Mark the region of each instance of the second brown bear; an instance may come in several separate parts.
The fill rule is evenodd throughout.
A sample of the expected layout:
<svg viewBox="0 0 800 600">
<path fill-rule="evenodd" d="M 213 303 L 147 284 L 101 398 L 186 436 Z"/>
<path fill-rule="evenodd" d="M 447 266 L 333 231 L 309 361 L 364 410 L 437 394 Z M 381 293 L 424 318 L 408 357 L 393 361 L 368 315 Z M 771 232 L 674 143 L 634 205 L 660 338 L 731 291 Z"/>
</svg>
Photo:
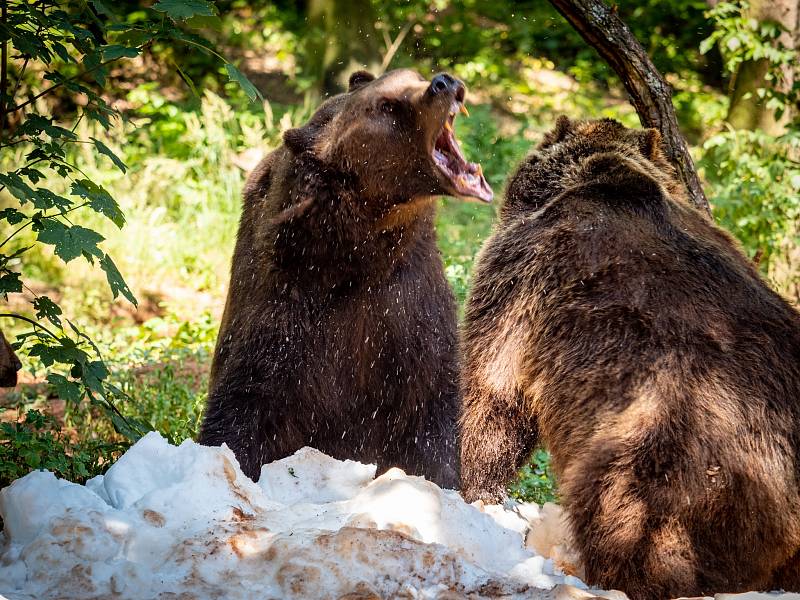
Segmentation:
<svg viewBox="0 0 800 600">
<path fill-rule="evenodd" d="M 462 493 L 467 500 L 495 502 L 538 442 L 550 448 L 562 501 L 590 585 L 624 590 L 633 600 L 652 600 L 758 589 L 800 589 L 800 314 L 765 284 L 733 239 L 687 203 L 671 168 L 663 156 L 657 131 L 632 131 L 611 120 L 575 122 L 563 118 L 511 179 L 497 228 L 480 253 L 466 310 L 461 451 Z"/>
</svg>

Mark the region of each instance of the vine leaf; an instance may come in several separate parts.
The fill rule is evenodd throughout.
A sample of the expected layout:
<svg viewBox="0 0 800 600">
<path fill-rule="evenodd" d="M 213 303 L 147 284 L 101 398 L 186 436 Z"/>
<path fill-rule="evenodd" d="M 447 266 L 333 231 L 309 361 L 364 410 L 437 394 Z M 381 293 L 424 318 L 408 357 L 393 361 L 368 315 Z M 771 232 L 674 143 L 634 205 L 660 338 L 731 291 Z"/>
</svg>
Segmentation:
<svg viewBox="0 0 800 600">
<path fill-rule="evenodd" d="M 105 393 L 103 385 L 103 381 L 109 376 L 109 372 L 105 364 L 102 360 L 84 362 L 82 375 L 84 383 L 88 389 L 104 397 Z"/>
</svg>

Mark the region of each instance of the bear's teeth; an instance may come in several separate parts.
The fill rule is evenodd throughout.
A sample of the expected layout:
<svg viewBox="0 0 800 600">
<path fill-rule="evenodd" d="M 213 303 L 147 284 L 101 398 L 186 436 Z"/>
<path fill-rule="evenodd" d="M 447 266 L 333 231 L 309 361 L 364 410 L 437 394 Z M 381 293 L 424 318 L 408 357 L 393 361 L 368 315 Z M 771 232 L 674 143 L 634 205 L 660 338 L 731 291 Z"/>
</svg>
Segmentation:
<svg viewBox="0 0 800 600">
<path fill-rule="evenodd" d="M 469 117 L 470 116 L 465 104 L 461 103 L 459 105 L 459 109 L 460 113 L 467 117 Z"/>
</svg>

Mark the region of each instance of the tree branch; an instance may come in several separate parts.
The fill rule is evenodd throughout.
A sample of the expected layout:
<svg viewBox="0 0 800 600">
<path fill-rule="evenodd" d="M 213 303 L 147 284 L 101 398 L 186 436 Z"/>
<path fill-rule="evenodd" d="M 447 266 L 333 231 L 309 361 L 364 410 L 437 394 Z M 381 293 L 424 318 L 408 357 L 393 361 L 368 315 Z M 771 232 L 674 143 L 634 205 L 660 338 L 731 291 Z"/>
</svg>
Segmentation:
<svg viewBox="0 0 800 600">
<path fill-rule="evenodd" d="M 661 133 L 666 153 L 686 187 L 691 202 L 698 208 L 710 215 L 710 208 L 701 185 L 685 140 L 680 131 L 671 98 L 673 91 L 657 70 L 644 49 L 614 10 L 602 0 L 550 0 L 552 4 L 590 45 L 596 49 L 601 56 L 614 70 L 622 80 L 643 126 L 658 129 Z"/>
</svg>

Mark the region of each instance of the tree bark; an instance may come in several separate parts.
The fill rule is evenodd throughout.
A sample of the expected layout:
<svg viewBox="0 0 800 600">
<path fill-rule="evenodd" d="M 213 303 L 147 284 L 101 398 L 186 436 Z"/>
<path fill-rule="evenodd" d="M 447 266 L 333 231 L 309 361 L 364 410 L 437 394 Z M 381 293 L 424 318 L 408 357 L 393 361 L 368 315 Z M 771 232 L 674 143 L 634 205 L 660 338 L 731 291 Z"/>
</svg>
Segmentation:
<svg viewBox="0 0 800 600">
<path fill-rule="evenodd" d="M 760 129 L 771 135 L 779 135 L 785 131 L 785 127 L 790 118 L 788 111 L 778 120 L 773 110 L 767 107 L 765 99 L 758 96 L 757 90 L 775 84 L 766 81 L 765 77 L 769 71 L 769 62 L 767 58 L 751 61 L 745 61 L 739 66 L 731 89 L 729 110 L 726 120 L 733 128 L 751 130 Z M 779 39 L 786 48 L 796 48 L 798 32 L 798 19 L 800 15 L 800 0 L 751 0 L 748 15 L 759 22 L 770 21 L 779 23 L 786 30 Z M 784 68 L 784 80 L 780 86 L 786 90 L 792 86 L 792 68 Z"/>
<path fill-rule="evenodd" d="M 553 5 L 589 44 L 596 49 L 622 80 L 643 126 L 658 129 L 661 133 L 666 153 L 686 187 L 691 202 L 710 216 L 710 208 L 701 185 L 684 137 L 680 131 L 671 98 L 673 91 L 654 66 L 644 49 L 625 24 L 612 9 L 601 0 L 550 0 Z"/>
<path fill-rule="evenodd" d="M 380 46 L 374 24 L 377 20 L 370 0 L 310 0 L 308 7 L 309 22 L 321 36 L 311 42 L 311 60 L 316 63 L 316 75 L 320 91 L 326 95 L 334 94 L 345 90 L 348 77 L 352 71 L 360 69 L 377 70 L 381 64 Z"/>
</svg>

